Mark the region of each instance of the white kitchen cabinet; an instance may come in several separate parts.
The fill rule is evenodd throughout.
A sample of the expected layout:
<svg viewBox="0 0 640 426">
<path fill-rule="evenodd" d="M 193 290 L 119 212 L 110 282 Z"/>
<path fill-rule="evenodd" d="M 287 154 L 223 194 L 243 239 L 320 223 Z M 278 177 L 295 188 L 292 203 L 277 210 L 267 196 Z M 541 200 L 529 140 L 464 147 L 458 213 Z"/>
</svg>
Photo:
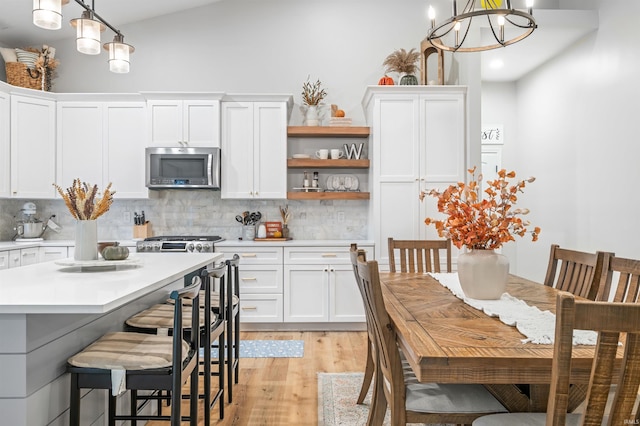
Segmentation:
<svg viewBox="0 0 640 426">
<path fill-rule="evenodd" d="M 11 197 L 31 199 L 55 198 L 55 189 L 52 185 L 56 178 L 55 168 L 56 164 L 56 106 L 54 101 L 19 95 L 12 95 L 10 109 L 11 125 Z"/>
<path fill-rule="evenodd" d="M 11 193 L 10 178 L 11 178 L 10 171 L 10 97 L 8 93 L 0 92 L 0 197 L 10 197 Z"/>
<path fill-rule="evenodd" d="M 96 184 L 103 190 L 103 164 L 102 160 L 103 152 L 103 107 L 101 102 L 57 102 L 57 173 L 56 183 L 63 188 L 70 187 L 75 179 L 79 178 L 82 182 L 86 182 L 92 185 Z"/>
<path fill-rule="evenodd" d="M 175 146 L 204 147 L 220 147 L 220 102 L 221 94 L 211 94 L 211 99 L 156 99 L 148 100 L 147 105 L 150 146 L 171 147 Z"/>
<path fill-rule="evenodd" d="M 436 200 L 428 196 L 422 203 L 418 197 L 421 190 L 446 187 L 466 179 L 467 159 L 469 148 L 468 119 L 466 109 L 466 88 L 461 86 L 395 87 L 369 86 L 362 103 L 371 129 L 372 165 L 372 187 L 376 196 L 371 204 L 374 236 L 377 256 L 381 269 L 388 268 L 387 238 L 392 237 L 398 239 L 439 239 L 434 227 L 424 225 L 426 216 L 437 217 Z"/>
<path fill-rule="evenodd" d="M 119 198 L 148 198 L 148 192 L 144 181 L 145 165 L 144 149 L 146 143 L 145 102 L 91 102 L 63 101 L 57 103 L 57 183 L 64 188 L 69 187 L 76 177 L 90 184 L 97 184 L 100 190 L 104 189 L 108 183 L 112 183 L 112 189 L 116 190 Z"/>
<path fill-rule="evenodd" d="M 67 246 L 39 246 L 38 263 L 54 260 L 68 258 L 68 250 Z"/>
<path fill-rule="evenodd" d="M 222 129 L 221 152 L 222 181 L 221 198 L 238 199 L 285 199 L 287 195 L 287 123 L 292 99 L 291 95 L 284 95 L 273 101 L 252 101 L 238 95 L 232 95 L 224 98 L 222 104 Z"/>
<path fill-rule="evenodd" d="M 285 248 L 284 311 L 284 322 L 365 322 L 365 314 L 361 296 L 354 278 L 349 253 L 349 246 L 313 247 L 297 247 Z M 361 246 L 368 251 L 368 256 L 373 257 L 373 246 Z"/>
<path fill-rule="evenodd" d="M 240 323 L 278 323 L 283 321 L 283 248 L 271 246 L 266 247 L 228 246 L 216 247 L 216 252 L 223 252 L 226 258 L 231 258 L 234 254 L 238 254 L 240 258 L 239 277 L 240 303 Z"/>
<path fill-rule="evenodd" d="M 108 102 L 104 104 L 103 145 L 103 185 L 113 183 L 112 188 L 117 191 L 117 198 L 130 198 L 143 199 L 149 197 L 149 192 L 145 185 L 145 149 L 147 141 L 147 132 L 145 124 L 146 106 L 144 102 L 130 102 Z"/>
<path fill-rule="evenodd" d="M 10 252 L 11 251 L 8 250 L 4 251 L 0 251 L 0 270 L 4 269 L 8 269 L 10 264 Z"/>
<path fill-rule="evenodd" d="M 30 247 L 32 248 L 17 249 L 9 250 L 8 268 L 20 267 L 21 266 L 26 266 L 34 264 L 39 263 L 39 247 Z"/>
</svg>

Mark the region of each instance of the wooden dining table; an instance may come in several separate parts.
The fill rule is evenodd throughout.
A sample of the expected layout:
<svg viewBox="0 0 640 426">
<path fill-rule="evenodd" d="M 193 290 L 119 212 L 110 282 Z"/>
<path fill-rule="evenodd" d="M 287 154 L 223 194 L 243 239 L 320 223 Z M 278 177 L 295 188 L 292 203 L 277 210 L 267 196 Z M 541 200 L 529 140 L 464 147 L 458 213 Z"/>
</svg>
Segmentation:
<svg viewBox="0 0 640 426">
<path fill-rule="evenodd" d="M 511 412 L 536 411 L 545 411 L 551 378 L 553 345 L 545 344 L 523 343 L 524 336 L 514 327 L 506 324 L 463 302 L 430 275 L 419 273 L 391 273 L 381 272 L 380 277 L 386 308 L 396 330 L 398 343 L 420 382 L 457 383 L 473 383 L 484 384 Z M 557 290 L 511 274 L 506 291 L 511 295 L 541 309 L 555 313 Z M 586 393 L 595 346 L 576 346 L 573 353 L 571 379 L 572 393 L 569 406 L 571 411 L 583 401 Z"/>
</svg>

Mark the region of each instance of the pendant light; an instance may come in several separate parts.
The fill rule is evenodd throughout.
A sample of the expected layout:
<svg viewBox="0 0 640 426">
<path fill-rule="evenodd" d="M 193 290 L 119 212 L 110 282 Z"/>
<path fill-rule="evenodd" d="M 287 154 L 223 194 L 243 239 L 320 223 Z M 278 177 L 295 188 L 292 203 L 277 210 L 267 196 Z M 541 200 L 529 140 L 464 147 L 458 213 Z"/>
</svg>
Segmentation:
<svg viewBox="0 0 640 426">
<path fill-rule="evenodd" d="M 53 30 L 61 29 L 62 17 L 62 6 L 70 2 L 67 0 L 33 0 L 33 11 L 32 13 L 34 25 L 44 29 Z"/>
<path fill-rule="evenodd" d="M 84 10 L 81 16 L 82 17 L 71 20 L 70 25 L 76 28 L 77 35 L 76 36 L 77 50 L 82 53 L 90 55 L 96 55 L 100 53 L 101 47 L 100 33 L 107 28 L 99 21 L 94 19 L 94 15 L 93 10 Z"/>
<path fill-rule="evenodd" d="M 104 49 L 109 52 L 109 59 L 108 59 L 110 71 L 116 73 L 128 73 L 130 69 L 130 62 L 129 60 L 130 54 L 134 52 L 134 47 L 128 44 L 124 43 L 124 36 L 118 32 L 111 43 L 104 43 Z"/>
<path fill-rule="evenodd" d="M 79 52 L 90 55 L 98 55 L 101 51 L 101 34 L 107 27 L 115 33 L 113 42 L 104 44 L 104 49 L 109 52 L 109 63 L 110 71 L 117 73 L 128 73 L 130 68 L 129 56 L 135 51 L 134 47 L 123 42 L 125 36 L 95 12 L 95 0 L 92 0 L 91 7 L 82 0 L 73 0 L 84 9 L 80 18 L 73 19 L 69 22 L 76 30 L 76 45 Z M 33 0 L 33 24 L 44 29 L 56 30 L 61 28 L 62 14 L 62 6 L 68 4 L 71 0 Z"/>
<path fill-rule="evenodd" d="M 461 0 L 462 8 L 458 9 L 458 0 L 452 0 L 452 14 L 450 18 L 440 23 L 436 23 L 434 7 L 429 7 L 428 15 L 431 26 L 426 39 L 439 49 L 454 52 L 477 52 L 504 47 L 522 40 L 530 35 L 538 27 L 533 16 L 533 0 L 525 0 L 525 10 L 519 10 L 512 7 L 512 0 L 506 0 L 503 6 L 503 0 Z M 474 44 L 466 38 L 472 26 L 479 24 L 488 27 L 492 36 L 491 41 L 485 44 L 481 42 Z"/>
</svg>

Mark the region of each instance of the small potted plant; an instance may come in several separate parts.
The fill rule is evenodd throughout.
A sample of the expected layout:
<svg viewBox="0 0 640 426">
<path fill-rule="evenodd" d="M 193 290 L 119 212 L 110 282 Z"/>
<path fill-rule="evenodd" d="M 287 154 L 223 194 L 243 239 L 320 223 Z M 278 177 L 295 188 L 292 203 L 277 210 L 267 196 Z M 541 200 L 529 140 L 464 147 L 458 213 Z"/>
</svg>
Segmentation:
<svg viewBox="0 0 640 426">
<path fill-rule="evenodd" d="M 305 115 L 305 124 L 308 126 L 319 126 L 319 114 L 318 107 L 327 95 L 326 91 L 321 87 L 323 83 L 318 79 L 315 83 L 311 83 L 308 79 L 302 86 L 302 98 L 303 104 L 306 108 Z"/>
<path fill-rule="evenodd" d="M 413 48 L 408 52 L 404 49 L 399 49 L 387 56 L 383 63 L 386 68 L 385 73 L 396 72 L 402 75 L 399 85 L 418 85 L 418 81 L 415 75 L 418 69 L 417 63 L 420 57 L 420 53 Z"/>
<path fill-rule="evenodd" d="M 487 187 L 484 191 L 485 197 L 480 194 L 482 174 L 476 180 L 475 167 L 467 171 L 473 176 L 468 184 L 462 182 L 450 186 L 443 191 L 433 190 L 420 192 L 421 201 L 427 195 L 437 198 L 437 210 L 447 216 L 444 220 L 431 218 L 424 219 L 427 225 L 434 224 L 440 237 L 451 239 L 452 244 L 459 248 L 465 247 L 468 251 L 458 256 L 458 276 L 462 289 L 467 297 L 479 299 L 499 299 L 504 291 L 508 277 L 509 263 L 505 255 L 493 252 L 505 243 L 515 240 L 514 236 L 524 237 L 528 232 L 536 242 L 540 231 L 539 227 L 529 230 L 530 223 L 520 217 L 529 213 L 529 209 L 513 208 L 527 183 L 535 182 L 534 176 L 514 183 L 510 182 L 517 174 L 513 171 L 499 170 L 497 179 L 486 182 Z"/>
</svg>

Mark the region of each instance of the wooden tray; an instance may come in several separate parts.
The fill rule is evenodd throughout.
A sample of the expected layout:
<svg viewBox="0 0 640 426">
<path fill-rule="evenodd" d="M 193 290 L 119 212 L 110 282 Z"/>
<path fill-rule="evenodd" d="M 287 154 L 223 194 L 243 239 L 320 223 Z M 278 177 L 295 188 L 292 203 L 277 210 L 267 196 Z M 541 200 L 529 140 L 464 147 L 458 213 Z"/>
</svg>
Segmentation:
<svg viewBox="0 0 640 426">
<path fill-rule="evenodd" d="M 282 237 L 277 238 L 275 237 L 270 237 L 268 238 L 256 238 L 253 240 L 259 242 L 278 241 L 287 241 L 293 239 L 289 237 L 288 238 Z"/>
</svg>

